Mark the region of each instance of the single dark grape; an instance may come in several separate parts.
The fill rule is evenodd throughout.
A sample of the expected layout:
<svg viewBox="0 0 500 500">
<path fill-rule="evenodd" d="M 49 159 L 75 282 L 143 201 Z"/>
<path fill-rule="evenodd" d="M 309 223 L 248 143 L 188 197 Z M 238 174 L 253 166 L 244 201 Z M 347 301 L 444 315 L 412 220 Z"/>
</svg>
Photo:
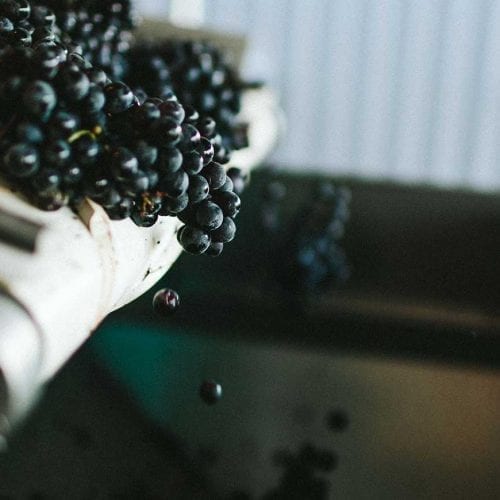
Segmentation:
<svg viewBox="0 0 500 500">
<path fill-rule="evenodd" d="M 35 50 L 34 57 L 34 63 L 39 69 L 41 76 L 49 80 L 54 78 L 57 74 L 60 68 L 60 64 L 63 57 L 64 57 L 56 47 L 48 46 L 40 46 Z"/>
<path fill-rule="evenodd" d="M 144 171 L 139 169 L 128 177 L 126 179 L 122 179 L 121 186 L 124 193 L 132 197 L 138 196 L 148 191 L 149 187 L 149 180 L 148 176 Z"/>
<path fill-rule="evenodd" d="M 104 86 L 109 83 L 111 83 L 105 71 L 101 69 L 96 67 L 92 67 L 85 71 L 88 78 L 90 82 L 100 86 Z"/>
<path fill-rule="evenodd" d="M 189 177 L 183 170 L 179 170 L 179 171 L 169 174 L 160 179 L 159 187 L 161 191 L 165 193 L 172 198 L 176 198 L 184 194 L 187 190 L 189 186 Z"/>
<path fill-rule="evenodd" d="M 156 162 L 158 158 L 158 148 L 144 140 L 140 139 L 133 145 L 132 149 L 138 161 L 141 168 L 145 168 L 152 167 Z"/>
<path fill-rule="evenodd" d="M 32 18 L 35 23 L 47 28 L 52 29 L 54 26 L 56 21 L 56 17 L 55 13 L 51 9 L 44 5 L 34 5 L 31 10 Z"/>
<path fill-rule="evenodd" d="M 148 189 L 149 191 L 153 191 L 157 186 L 160 177 L 157 171 L 151 168 L 142 169 L 148 179 Z"/>
<path fill-rule="evenodd" d="M 145 213 L 140 211 L 139 212 L 135 206 L 130 217 L 135 224 L 140 227 L 151 227 L 157 222 L 158 218 L 158 213 Z"/>
<path fill-rule="evenodd" d="M 225 243 L 229 242 L 233 240 L 236 232 L 236 227 L 234 221 L 229 217 L 224 217 L 223 221 L 219 228 L 211 232 L 211 237 L 213 241 Z"/>
<path fill-rule="evenodd" d="M 77 64 L 67 62 L 59 71 L 57 77 L 57 81 L 60 91 L 67 100 L 72 101 L 78 101 L 83 99 L 88 94 L 90 87 L 90 82 L 87 76 Z"/>
<path fill-rule="evenodd" d="M 216 196 L 223 192 L 233 192 L 234 188 L 233 182 L 230 177 L 226 175 L 226 179 L 224 183 L 214 194 Z"/>
<path fill-rule="evenodd" d="M 107 208 L 106 211 L 111 220 L 122 220 L 131 216 L 134 207 L 134 203 L 132 199 L 128 197 L 123 197 L 118 204 Z"/>
<path fill-rule="evenodd" d="M 164 316 L 169 316 L 176 312 L 180 304 L 180 299 L 178 293 L 171 289 L 165 288 L 156 292 L 153 299 L 153 306 L 155 311 Z"/>
<path fill-rule="evenodd" d="M 57 102 L 56 94 L 53 87 L 48 83 L 41 80 L 36 80 L 25 88 L 22 99 L 23 100 L 23 104 L 27 112 L 42 120 L 48 119 Z"/>
<path fill-rule="evenodd" d="M 178 148 L 172 147 L 165 147 L 160 150 L 158 160 L 157 167 L 160 173 L 164 174 L 168 174 L 176 172 L 180 170 L 184 160 L 182 154 Z"/>
<path fill-rule="evenodd" d="M 71 147 L 67 141 L 61 140 L 53 140 L 45 144 L 42 150 L 42 156 L 44 161 L 48 164 L 55 167 L 62 167 L 70 162 L 71 156 Z"/>
<path fill-rule="evenodd" d="M 205 254 L 212 257 L 216 257 L 220 255 L 222 253 L 224 245 L 222 242 L 216 242 L 212 241 L 210 245 L 206 251 Z"/>
<path fill-rule="evenodd" d="M 201 136 L 199 130 L 191 124 L 187 123 L 182 125 L 182 135 L 179 146 L 183 151 L 191 151 L 195 149 L 200 146 Z"/>
<path fill-rule="evenodd" d="M 75 185 L 81 181 L 83 176 L 83 172 L 81 168 L 77 165 L 72 165 L 62 170 L 63 176 L 63 182 L 66 187 Z"/>
<path fill-rule="evenodd" d="M 44 196 L 40 195 L 36 195 L 32 200 L 35 205 L 39 208 L 45 211 L 55 211 L 68 204 L 68 195 L 60 191 L 55 191 Z"/>
<path fill-rule="evenodd" d="M 8 33 L 7 38 L 9 43 L 15 46 L 27 46 L 31 44 L 32 38 L 30 32 L 23 28 L 17 27 L 12 31 Z"/>
<path fill-rule="evenodd" d="M 125 84 L 121 82 L 109 83 L 104 87 L 104 91 L 106 99 L 105 109 L 107 113 L 115 114 L 124 112 L 132 106 L 134 102 L 134 95 L 129 87 Z"/>
<path fill-rule="evenodd" d="M 185 116 L 184 121 L 195 126 L 200 118 L 199 112 L 192 106 L 188 105 L 184 105 Z"/>
<path fill-rule="evenodd" d="M 102 110 L 105 104 L 106 100 L 105 95 L 103 89 L 99 85 L 95 84 L 91 84 L 88 92 L 86 96 L 81 103 L 81 108 L 84 113 L 89 114 L 93 114 L 97 113 Z"/>
<path fill-rule="evenodd" d="M 199 174 L 203 168 L 204 164 L 202 155 L 196 151 L 191 151 L 183 154 L 183 159 L 182 164 L 182 168 L 190 175 Z"/>
<path fill-rule="evenodd" d="M 224 216 L 222 210 L 217 204 L 207 200 L 201 202 L 198 206 L 196 210 L 196 222 L 200 228 L 206 231 L 212 231 L 220 227 L 223 221 Z"/>
<path fill-rule="evenodd" d="M 189 197 L 189 201 L 194 204 L 203 201 L 208 196 L 209 192 L 209 185 L 206 179 L 200 175 L 193 175 L 189 177 L 189 185 L 187 193 Z"/>
<path fill-rule="evenodd" d="M 212 380 L 204 380 L 200 386 L 199 390 L 199 394 L 202 400 L 208 405 L 213 405 L 221 399 L 222 395 L 222 386 L 218 383 Z"/>
<path fill-rule="evenodd" d="M 130 178 L 136 174 L 139 166 L 136 156 L 128 149 L 124 147 L 119 147 L 111 151 L 110 168 L 116 179 L 126 179 Z"/>
<path fill-rule="evenodd" d="M 213 160 L 214 156 L 214 148 L 210 140 L 205 137 L 201 137 L 198 149 L 203 161 L 203 165 L 205 166 Z"/>
<path fill-rule="evenodd" d="M 214 135 L 216 128 L 216 123 L 215 121 L 212 117 L 208 116 L 203 117 L 198 123 L 198 127 L 202 136 L 210 138 Z"/>
<path fill-rule="evenodd" d="M 147 100 L 144 104 L 135 108 L 132 117 L 134 123 L 138 129 L 143 128 L 150 128 L 154 126 L 159 120 L 161 116 L 161 113 L 157 104 L 151 100 Z"/>
<path fill-rule="evenodd" d="M 78 116 L 72 113 L 63 110 L 59 110 L 53 114 L 48 124 L 47 131 L 48 135 L 56 139 L 68 139 L 78 128 L 80 124 L 80 120 Z"/>
<path fill-rule="evenodd" d="M 61 175 L 57 170 L 53 169 L 42 169 L 34 176 L 31 182 L 32 186 L 35 188 L 37 193 L 43 196 L 47 195 L 57 190 L 61 183 Z"/>
<path fill-rule="evenodd" d="M 22 142 L 26 142 L 34 144 L 39 144 L 44 140 L 44 135 L 40 127 L 36 124 L 28 121 L 20 122 L 16 127 L 16 137 L 18 141 Z"/>
<path fill-rule="evenodd" d="M 182 137 L 182 130 L 181 126 L 177 122 L 177 121 L 169 116 L 161 116 L 158 121 L 157 125 L 155 125 L 158 138 L 161 141 L 166 145 L 172 147 L 178 144 Z"/>
<path fill-rule="evenodd" d="M 111 187 L 99 199 L 100 204 L 105 208 L 112 208 L 120 204 L 122 197 L 118 191 L 115 187 Z"/>
<path fill-rule="evenodd" d="M 205 252 L 209 246 L 211 241 L 209 234 L 201 229 L 191 226 L 185 226 L 180 232 L 179 241 L 182 246 L 186 252 L 196 255 L 201 254 Z"/>
<path fill-rule="evenodd" d="M 162 208 L 159 215 L 175 215 L 184 210 L 188 206 L 189 200 L 187 193 L 175 198 L 169 197 L 167 196 L 163 198 Z"/>
<path fill-rule="evenodd" d="M 241 201 L 239 197 L 234 192 L 230 191 L 217 192 L 217 193 L 214 197 L 214 199 L 221 208 L 224 215 L 233 218 L 239 213 L 241 206 Z"/>
<path fill-rule="evenodd" d="M 205 177 L 209 184 L 211 189 L 215 190 L 219 188 L 224 185 L 226 178 L 226 174 L 225 170 L 223 166 L 216 162 L 212 162 L 201 170 L 201 175 Z"/>
<path fill-rule="evenodd" d="M 112 181 L 102 173 L 98 173 L 94 176 L 85 178 L 85 195 L 88 196 L 94 200 L 99 202 L 106 194 L 112 187 Z"/>
<path fill-rule="evenodd" d="M 72 153 L 75 159 L 82 165 L 88 165 L 93 164 L 96 160 L 101 151 L 101 147 L 98 141 L 90 135 L 86 134 L 80 137 L 71 143 Z"/>
<path fill-rule="evenodd" d="M 160 112 L 162 115 L 166 115 L 172 118 L 179 124 L 183 123 L 185 116 L 185 111 L 183 107 L 179 102 L 173 100 L 169 100 L 163 102 L 159 107 Z"/>
<path fill-rule="evenodd" d="M 8 173 L 14 177 L 19 178 L 23 178 L 30 177 L 38 171 L 39 165 L 39 157 L 38 150 L 32 145 L 24 143 L 18 143 L 10 147 L 5 154 L 3 158 L 3 162 Z"/>
</svg>

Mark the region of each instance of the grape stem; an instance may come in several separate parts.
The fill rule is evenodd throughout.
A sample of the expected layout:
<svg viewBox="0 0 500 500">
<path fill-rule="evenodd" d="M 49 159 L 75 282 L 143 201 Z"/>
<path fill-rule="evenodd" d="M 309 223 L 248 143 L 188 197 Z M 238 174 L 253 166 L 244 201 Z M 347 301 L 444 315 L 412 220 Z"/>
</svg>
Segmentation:
<svg viewBox="0 0 500 500">
<path fill-rule="evenodd" d="M 82 137 L 87 135 L 91 137 L 92 139 L 96 139 L 96 134 L 95 136 L 94 131 L 99 132 L 96 129 L 101 127 L 95 127 L 95 129 L 93 129 L 93 131 L 85 129 L 80 130 L 75 132 L 69 137 L 68 142 L 70 144 L 74 142 Z"/>
</svg>

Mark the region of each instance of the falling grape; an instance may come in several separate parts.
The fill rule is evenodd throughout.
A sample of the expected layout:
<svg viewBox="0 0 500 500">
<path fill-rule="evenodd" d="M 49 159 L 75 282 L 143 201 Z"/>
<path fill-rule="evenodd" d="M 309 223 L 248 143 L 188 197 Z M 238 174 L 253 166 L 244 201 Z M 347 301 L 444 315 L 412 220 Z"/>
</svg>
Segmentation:
<svg viewBox="0 0 500 500">
<path fill-rule="evenodd" d="M 213 405 L 221 399 L 222 395 L 222 386 L 216 382 L 212 380 L 206 380 L 202 382 L 200 387 L 199 392 L 201 399 L 208 405 Z"/>
<path fill-rule="evenodd" d="M 178 293 L 170 289 L 166 288 L 160 290 L 155 293 L 153 300 L 153 306 L 155 310 L 160 314 L 165 316 L 169 316 L 173 314 L 178 308 L 180 303 L 180 299 Z"/>
</svg>

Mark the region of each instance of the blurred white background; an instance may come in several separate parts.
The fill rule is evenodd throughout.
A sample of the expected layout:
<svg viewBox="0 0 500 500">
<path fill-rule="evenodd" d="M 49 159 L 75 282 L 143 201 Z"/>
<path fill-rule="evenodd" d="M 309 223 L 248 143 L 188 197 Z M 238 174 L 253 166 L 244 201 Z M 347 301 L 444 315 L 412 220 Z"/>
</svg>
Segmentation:
<svg viewBox="0 0 500 500">
<path fill-rule="evenodd" d="M 331 174 L 356 176 L 487 190 L 498 190 L 500 182 L 500 0 L 308 0 L 172 0 L 159 3 L 155 0 L 137 0 L 138 11 L 145 17 L 168 17 L 179 22 L 199 24 L 205 27 L 243 34 L 248 38 L 248 51 L 243 70 L 246 77 L 262 79 L 278 90 L 288 121 L 288 131 L 271 161 L 282 167 L 292 169 L 314 169 Z"/>
</svg>

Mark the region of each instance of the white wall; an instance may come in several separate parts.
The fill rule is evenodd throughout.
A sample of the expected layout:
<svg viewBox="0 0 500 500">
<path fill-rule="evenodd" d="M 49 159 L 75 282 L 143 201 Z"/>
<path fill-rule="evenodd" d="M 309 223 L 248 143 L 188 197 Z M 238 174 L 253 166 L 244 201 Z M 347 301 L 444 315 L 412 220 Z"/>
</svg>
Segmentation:
<svg viewBox="0 0 500 500">
<path fill-rule="evenodd" d="M 497 190 L 500 183 L 500 0 L 224 0 L 189 0 L 204 4 L 203 21 L 206 26 L 246 34 L 250 43 L 244 70 L 249 77 L 263 78 L 279 90 L 288 119 L 289 129 L 273 159 L 278 165 L 293 169 L 313 168 L 330 173 Z M 137 6 L 146 15 L 168 15 L 173 0 L 159 4 L 150 0 L 142 0 Z"/>
</svg>

